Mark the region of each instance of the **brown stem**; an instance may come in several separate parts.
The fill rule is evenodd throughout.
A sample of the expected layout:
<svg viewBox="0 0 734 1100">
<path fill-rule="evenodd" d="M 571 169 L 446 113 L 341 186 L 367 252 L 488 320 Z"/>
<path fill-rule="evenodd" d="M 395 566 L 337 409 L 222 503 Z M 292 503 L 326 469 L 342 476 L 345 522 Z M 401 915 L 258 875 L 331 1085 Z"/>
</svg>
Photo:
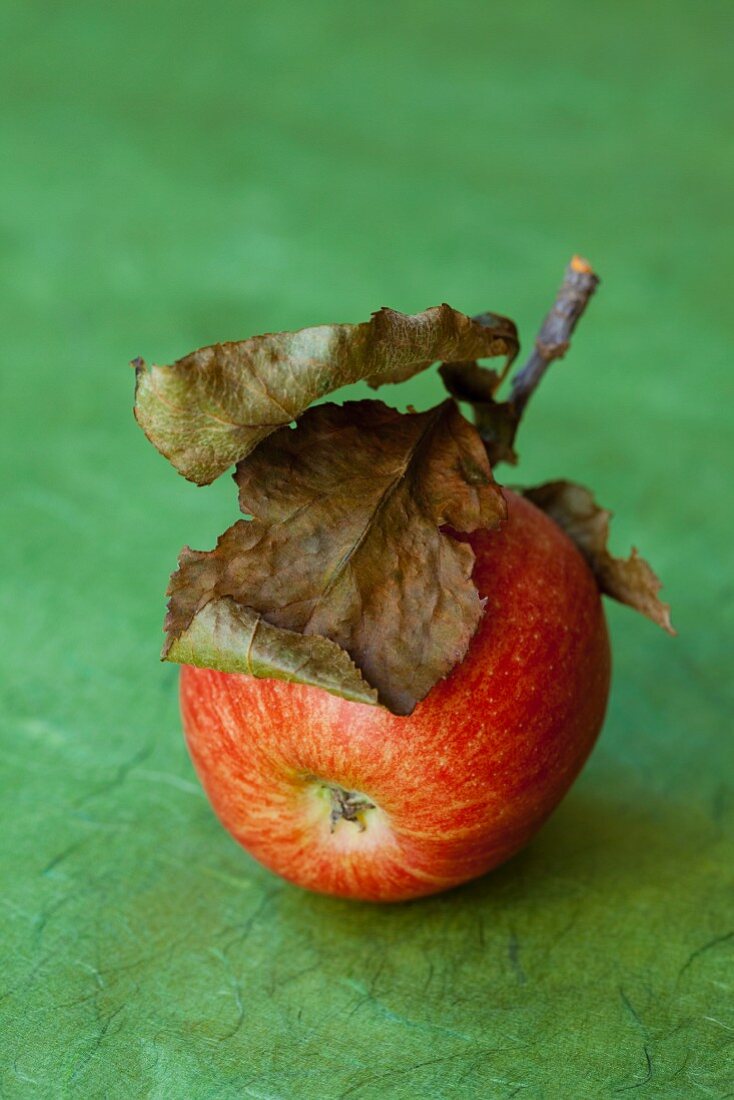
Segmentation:
<svg viewBox="0 0 734 1100">
<path fill-rule="evenodd" d="M 545 318 L 528 361 L 512 380 L 509 402 L 518 420 L 550 364 L 564 355 L 569 346 L 571 336 L 579 319 L 584 311 L 600 280 L 586 260 L 578 256 L 574 256 L 565 271 L 564 278 L 552 308 Z"/>
</svg>

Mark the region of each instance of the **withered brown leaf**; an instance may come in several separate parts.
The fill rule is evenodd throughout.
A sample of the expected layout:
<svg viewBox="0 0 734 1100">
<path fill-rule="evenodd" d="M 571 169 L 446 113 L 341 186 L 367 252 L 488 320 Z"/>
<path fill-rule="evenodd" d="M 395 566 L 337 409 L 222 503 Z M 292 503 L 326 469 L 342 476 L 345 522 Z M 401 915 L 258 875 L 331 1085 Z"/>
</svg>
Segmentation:
<svg viewBox="0 0 734 1100">
<path fill-rule="evenodd" d="M 612 556 L 607 547 L 611 513 L 597 504 L 591 492 L 582 486 L 564 479 L 521 490 L 524 495 L 558 524 L 577 546 L 589 563 L 602 592 L 642 613 L 671 634 L 675 634 L 670 618 L 670 607 L 658 598 L 661 582 L 645 559 L 641 558 L 634 547 L 628 559 Z"/>
<path fill-rule="evenodd" d="M 494 372 L 474 362 L 452 363 L 441 364 L 440 374 L 448 392 L 458 400 L 472 405 L 476 427 L 485 445 L 489 459 L 493 467 L 502 461 L 515 466 L 519 458 L 513 446 L 523 412 L 511 401 L 497 401 L 494 395 L 502 378 Z"/>
<path fill-rule="evenodd" d="M 298 331 L 256 336 L 244 341 L 221 343 L 199 349 L 169 366 L 147 366 L 137 359 L 135 416 L 151 442 L 188 479 L 203 485 L 212 482 L 230 466 L 247 456 L 265 437 L 298 418 L 313 401 L 347 384 L 366 379 L 372 386 L 404 380 L 438 360 L 463 360 L 516 355 L 518 344 L 514 323 L 491 313 L 472 319 L 444 304 L 410 316 L 384 307 L 365 323 L 316 326 Z"/>
<path fill-rule="evenodd" d="M 167 658 L 242 672 L 241 660 L 231 661 L 232 646 L 218 647 L 214 629 L 192 626 L 211 601 L 228 599 L 278 630 L 276 659 L 268 655 L 264 673 L 251 663 L 255 675 L 281 676 L 304 658 L 305 642 L 319 644 L 326 638 L 346 652 L 385 705 L 397 714 L 408 714 L 433 685 L 463 658 L 482 614 L 482 603 L 471 579 L 474 556 L 469 546 L 442 530 L 443 525 L 464 532 L 499 524 L 507 510 L 477 433 L 450 400 L 425 413 L 400 413 L 376 401 L 320 405 L 306 412 L 294 429 L 280 428 L 236 468 L 241 507 L 256 518 L 231 526 L 211 553 L 184 550 L 170 585 Z M 346 692 L 320 676 L 315 658 L 308 675 L 328 690 Z M 298 637 L 298 653 L 291 654 L 287 631 Z M 193 652 L 202 643 L 206 652 Z"/>
<path fill-rule="evenodd" d="M 377 691 L 367 683 L 346 652 L 338 645 L 327 638 L 300 634 L 273 625 L 252 609 L 242 606 L 228 596 L 211 600 L 195 614 L 186 628 L 171 641 L 166 653 L 167 659 L 178 663 L 247 674 L 263 678 L 274 678 L 324 688 L 351 701 L 372 704 L 377 704 Z"/>
</svg>

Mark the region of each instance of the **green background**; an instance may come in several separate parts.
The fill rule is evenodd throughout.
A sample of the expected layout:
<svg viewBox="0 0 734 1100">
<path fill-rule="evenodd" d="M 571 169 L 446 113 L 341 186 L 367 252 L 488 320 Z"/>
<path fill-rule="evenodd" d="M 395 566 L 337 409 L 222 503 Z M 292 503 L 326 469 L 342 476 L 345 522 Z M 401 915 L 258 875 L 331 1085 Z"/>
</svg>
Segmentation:
<svg viewBox="0 0 734 1100">
<path fill-rule="evenodd" d="M 2 749 L 2 1096 L 315 1098 L 422 1097 L 721 1097 L 734 1095 L 731 681 L 732 622 L 731 295 L 734 267 L 730 2 L 409 3 L 4 2 L 2 9 L 0 246 L 2 250 Z M 206 548 L 235 515 L 229 479 L 203 492 L 183 482 L 146 442 L 131 418 L 133 355 L 164 363 L 206 342 L 326 321 L 362 320 L 383 303 L 410 312 L 444 300 L 469 313 L 489 308 L 514 316 L 528 345 L 573 250 L 588 254 L 604 279 L 567 360 L 556 365 L 533 404 L 520 440 L 524 481 L 566 475 L 590 484 L 615 512 L 615 548 L 636 542 L 663 576 L 680 636 L 673 640 L 624 608 L 609 607 L 617 670 L 603 739 L 573 792 L 528 850 L 494 875 L 443 897 L 385 909 L 302 894 L 256 866 L 217 825 L 194 777 L 180 736 L 175 669 L 158 664 L 164 586 L 182 543 Z M 441 392 L 431 374 L 386 397 L 425 406 Z"/>
</svg>

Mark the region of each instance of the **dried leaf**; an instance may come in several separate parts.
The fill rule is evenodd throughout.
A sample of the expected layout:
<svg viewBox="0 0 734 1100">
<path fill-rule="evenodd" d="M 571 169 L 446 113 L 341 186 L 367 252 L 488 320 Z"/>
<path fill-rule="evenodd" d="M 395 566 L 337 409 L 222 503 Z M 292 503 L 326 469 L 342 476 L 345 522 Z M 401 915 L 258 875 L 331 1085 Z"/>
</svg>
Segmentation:
<svg viewBox="0 0 734 1100">
<path fill-rule="evenodd" d="M 472 404 L 476 428 L 485 445 L 490 463 L 494 466 L 503 461 L 513 465 L 517 463 L 518 457 L 514 449 L 514 443 L 521 417 L 521 411 L 510 401 L 499 402 L 493 397 L 502 379 L 497 373 L 474 362 L 444 363 L 440 368 L 440 374 L 448 392 L 458 400 Z"/>
<path fill-rule="evenodd" d="M 558 524 L 578 547 L 592 568 L 602 592 L 642 613 L 671 634 L 675 634 L 670 619 L 670 607 L 659 599 L 658 594 L 662 584 L 650 566 L 633 547 L 629 559 L 614 557 L 607 548 L 611 513 L 597 505 L 590 490 L 563 479 L 522 491 L 524 495 Z"/>
<path fill-rule="evenodd" d="M 271 625 L 257 613 L 227 597 L 211 600 L 194 616 L 189 625 L 171 643 L 166 654 L 168 660 L 180 663 L 317 686 L 355 702 L 377 704 L 377 692 L 364 679 L 345 651 L 329 639 L 316 636 L 309 637 Z"/>
<path fill-rule="evenodd" d="M 306 412 L 295 429 L 281 428 L 237 467 L 241 508 L 256 518 L 239 522 L 223 534 L 213 552 L 184 551 L 169 589 L 169 659 L 181 659 L 176 645 L 187 631 L 187 661 L 192 659 L 191 625 L 211 601 L 229 598 L 279 630 L 276 667 L 267 676 L 304 659 L 304 641 L 329 639 L 348 654 L 391 711 L 405 715 L 464 656 L 482 613 L 482 603 L 471 579 L 474 556 L 470 548 L 440 529 L 444 524 L 459 532 L 498 525 L 506 513 L 505 501 L 492 476 L 481 441 L 451 400 L 425 413 L 400 413 L 376 401 L 318 406 Z M 211 653 L 212 630 L 207 627 L 201 662 L 234 669 L 227 652 Z M 287 652 L 286 632 L 294 632 L 299 641 L 297 653 Z M 313 655 L 319 686 L 334 690 L 326 678 L 318 679 L 318 661 Z"/>
<path fill-rule="evenodd" d="M 297 419 L 313 401 L 347 384 L 366 379 L 374 386 L 406 379 L 439 359 L 460 360 L 500 356 L 515 357 L 518 345 L 515 327 L 509 320 L 488 313 L 474 320 L 444 304 L 411 316 L 384 308 L 363 324 L 318 326 L 296 332 L 261 335 L 244 341 L 224 343 L 202 348 L 171 365 L 146 368 L 141 360 L 134 361 L 137 375 L 135 417 L 151 441 L 187 479 L 206 485 L 250 453 L 267 435 Z"/>
<path fill-rule="evenodd" d="M 502 380 L 502 375 L 494 370 L 480 366 L 475 360 L 465 362 L 446 362 L 441 365 L 439 372 L 448 391 L 457 399 L 474 405 L 491 402 Z"/>
</svg>

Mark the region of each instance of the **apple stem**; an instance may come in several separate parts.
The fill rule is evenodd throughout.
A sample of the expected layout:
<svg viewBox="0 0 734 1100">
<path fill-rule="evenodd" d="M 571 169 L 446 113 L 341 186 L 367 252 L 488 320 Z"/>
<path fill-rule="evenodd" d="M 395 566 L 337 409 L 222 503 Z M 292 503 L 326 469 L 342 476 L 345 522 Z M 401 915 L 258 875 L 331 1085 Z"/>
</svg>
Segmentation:
<svg viewBox="0 0 734 1100">
<path fill-rule="evenodd" d="M 551 363 L 555 360 L 563 357 L 570 344 L 570 339 L 576 325 L 600 281 L 587 260 L 575 255 L 567 267 L 553 306 L 543 321 L 532 352 L 523 368 L 513 377 L 509 401 L 519 419 L 529 400 Z"/>
</svg>

